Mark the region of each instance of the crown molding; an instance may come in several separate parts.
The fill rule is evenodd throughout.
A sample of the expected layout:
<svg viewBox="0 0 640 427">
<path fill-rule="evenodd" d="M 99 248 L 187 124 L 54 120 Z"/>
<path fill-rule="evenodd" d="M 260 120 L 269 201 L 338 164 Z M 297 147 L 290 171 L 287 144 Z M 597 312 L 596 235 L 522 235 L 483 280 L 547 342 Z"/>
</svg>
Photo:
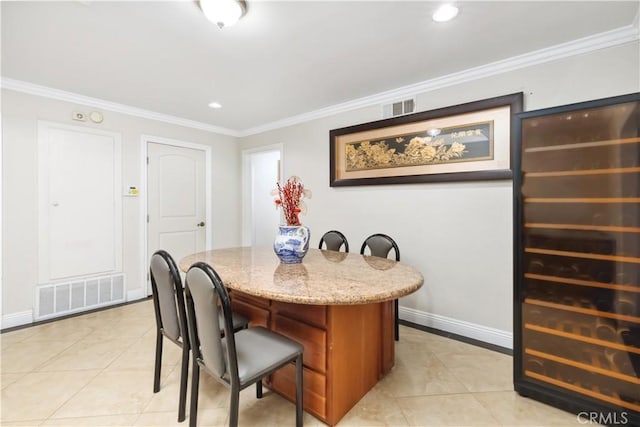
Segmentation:
<svg viewBox="0 0 640 427">
<path fill-rule="evenodd" d="M 577 55 L 634 42 L 640 40 L 640 34 L 637 13 L 632 24 L 612 30 L 491 63 L 406 86 L 290 117 L 243 130 L 234 130 L 126 105 L 103 100 L 17 80 L 1 77 L 2 88 L 82 105 L 181 126 L 234 137 L 244 137 L 315 120 L 358 109 L 377 105 L 459 84 Z"/>
<path fill-rule="evenodd" d="M 535 51 L 432 79 L 339 104 L 247 129 L 239 132 L 239 136 L 243 137 L 298 124 L 361 108 L 390 102 L 423 93 L 528 67 L 573 56 L 624 44 L 640 40 L 640 34 L 636 20 L 634 24 Z"/>
<path fill-rule="evenodd" d="M 1 82 L 2 88 L 48 98 L 87 106 L 99 109 L 157 121 L 189 128 L 236 137 L 240 136 L 238 131 L 178 117 L 104 100 L 35 84 L 23 81 L 2 77 Z"/>
</svg>

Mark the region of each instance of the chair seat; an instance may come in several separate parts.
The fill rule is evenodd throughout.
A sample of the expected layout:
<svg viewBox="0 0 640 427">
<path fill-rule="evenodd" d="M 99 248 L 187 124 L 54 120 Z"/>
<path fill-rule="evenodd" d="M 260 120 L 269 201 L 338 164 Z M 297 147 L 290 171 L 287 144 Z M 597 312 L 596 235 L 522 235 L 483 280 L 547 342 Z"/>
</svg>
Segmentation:
<svg viewBox="0 0 640 427">
<path fill-rule="evenodd" d="M 303 353 L 303 346 L 279 334 L 270 331 L 262 327 L 252 327 L 254 328 L 244 329 L 235 334 L 235 341 L 238 365 L 238 371 L 241 387 L 256 380 L 261 378 L 272 371 L 288 359 L 293 361 L 297 355 Z M 228 372 L 222 377 L 229 382 Z M 223 340 L 223 345 L 226 345 L 226 340 Z"/>
<path fill-rule="evenodd" d="M 243 316 L 237 313 L 232 312 L 232 318 L 233 330 L 236 331 L 240 330 L 248 326 L 249 320 Z M 219 311 L 218 316 L 221 334 L 225 333 L 224 332 L 223 326 L 224 324 L 224 316 L 222 312 L 223 311 Z"/>
</svg>

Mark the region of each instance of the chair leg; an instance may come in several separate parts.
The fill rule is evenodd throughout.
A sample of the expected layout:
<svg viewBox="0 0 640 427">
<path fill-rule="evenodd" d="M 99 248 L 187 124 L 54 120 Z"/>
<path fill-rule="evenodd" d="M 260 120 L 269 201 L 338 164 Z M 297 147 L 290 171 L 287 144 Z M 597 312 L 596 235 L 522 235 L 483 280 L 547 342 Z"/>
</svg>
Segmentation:
<svg viewBox="0 0 640 427">
<path fill-rule="evenodd" d="M 394 302 L 395 320 L 395 341 L 399 341 L 399 303 L 397 298 Z"/>
<path fill-rule="evenodd" d="M 198 404 L 199 382 L 199 366 L 197 362 L 194 357 L 192 365 L 192 380 L 191 391 L 190 414 L 190 418 L 189 423 L 190 427 L 196 427 L 197 423 L 197 410 Z"/>
<path fill-rule="evenodd" d="M 296 427 L 303 427 L 303 359 L 301 353 L 296 359 Z"/>
<path fill-rule="evenodd" d="M 189 349 L 186 344 L 183 342 L 181 372 L 180 383 L 179 408 L 178 421 L 179 422 L 185 421 L 187 387 L 188 377 Z"/>
<path fill-rule="evenodd" d="M 262 379 L 261 379 L 256 382 L 256 398 L 259 399 L 263 397 L 262 383 Z"/>
<path fill-rule="evenodd" d="M 157 330 L 156 348 L 155 357 L 154 382 L 153 390 L 156 394 L 160 389 L 161 365 L 162 353 L 163 337 L 161 331 Z"/>
<path fill-rule="evenodd" d="M 232 385 L 231 390 L 230 408 L 229 417 L 229 427 L 237 427 L 238 425 L 239 398 L 239 389 Z"/>
</svg>

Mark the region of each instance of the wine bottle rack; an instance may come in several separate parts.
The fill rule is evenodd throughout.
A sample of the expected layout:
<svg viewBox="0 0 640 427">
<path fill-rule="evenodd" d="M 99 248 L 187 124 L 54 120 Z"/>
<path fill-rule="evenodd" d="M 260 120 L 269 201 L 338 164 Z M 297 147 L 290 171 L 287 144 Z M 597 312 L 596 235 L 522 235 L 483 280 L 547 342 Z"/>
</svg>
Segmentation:
<svg viewBox="0 0 640 427">
<path fill-rule="evenodd" d="M 640 425 L 640 93 L 520 114 L 518 120 L 521 142 L 514 156 L 515 269 L 514 381 L 517 392 L 577 413 L 581 411 L 625 412 L 632 425 Z"/>
</svg>

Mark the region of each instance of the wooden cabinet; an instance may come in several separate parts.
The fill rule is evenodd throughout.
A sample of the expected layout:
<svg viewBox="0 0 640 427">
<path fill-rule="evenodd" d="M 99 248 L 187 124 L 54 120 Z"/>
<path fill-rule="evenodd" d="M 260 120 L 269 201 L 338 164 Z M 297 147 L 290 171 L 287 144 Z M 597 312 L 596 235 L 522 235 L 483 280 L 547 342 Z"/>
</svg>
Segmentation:
<svg viewBox="0 0 640 427">
<path fill-rule="evenodd" d="M 329 425 L 335 425 L 394 365 L 394 317 L 392 301 L 352 306 L 343 305 L 329 306 L 293 304 L 253 297 L 237 291 L 231 291 L 233 309 L 249 318 L 252 325 L 264 326 L 301 343 L 304 347 L 303 394 L 305 410 Z M 293 364 L 278 371 L 265 381 L 265 385 L 290 400 L 295 401 L 295 370 Z"/>
<path fill-rule="evenodd" d="M 630 95 L 520 114 L 519 119 L 521 144 L 514 158 L 515 224 L 515 325 L 514 330 L 515 384 L 517 392 L 575 412 L 598 413 L 596 421 L 605 424 L 628 420 L 630 426 L 640 424 L 640 94 Z"/>
</svg>

